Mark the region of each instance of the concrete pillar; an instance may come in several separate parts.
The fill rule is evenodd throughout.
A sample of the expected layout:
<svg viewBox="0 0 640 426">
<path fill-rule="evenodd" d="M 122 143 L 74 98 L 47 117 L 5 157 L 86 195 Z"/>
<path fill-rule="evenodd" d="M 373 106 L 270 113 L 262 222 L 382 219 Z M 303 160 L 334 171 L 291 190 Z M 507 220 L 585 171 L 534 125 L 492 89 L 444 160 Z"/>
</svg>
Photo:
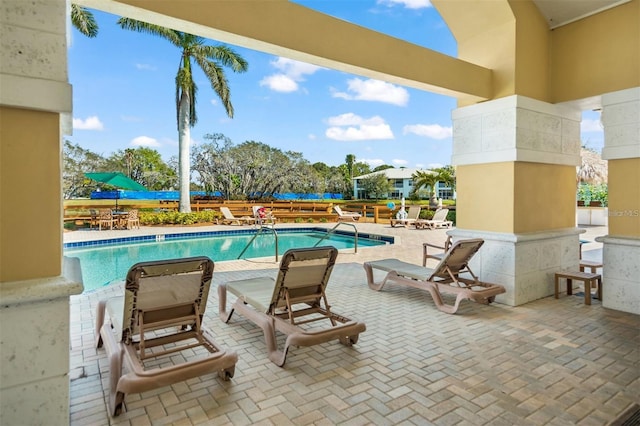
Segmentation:
<svg viewBox="0 0 640 426">
<path fill-rule="evenodd" d="M 608 160 L 609 220 L 609 234 L 599 239 L 603 244 L 603 306 L 609 308 L 632 313 L 640 314 L 640 87 L 602 95 L 602 121 L 604 128 L 605 144 L 602 158 Z"/>
<path fill-rule="evenodd" d="M 579 256 L 579 229 L 575 227 L 576 166 L 580 163 L 580 111 L 566 106 L 554 105 L 517 95 L 503 98 L 453 110 L 453 163 L 457 168 L 457 229 L 449 232 L 455 239 L 477 237 L 484 238 L 485 244 L 470 267 L 484 280 L 505 285 L 507 293 L 498 297 L 496 301 L 514 306 L 554 294 L 553 276 L 555 271 L 565 268 L 577 268 Z"/>
<path fill-rule="evenodd" d="M 65 0 L 0 0 L 0 361 L 0 424 L 69 424 L 69 296 L 83 291 L 78 262 L 63 263 L 62 251 L 61 133 L 70 118 L 71 106 L 71 88 L 67 81 L 67 49 L 66 36 L 67 4 Z"/>
</svg>

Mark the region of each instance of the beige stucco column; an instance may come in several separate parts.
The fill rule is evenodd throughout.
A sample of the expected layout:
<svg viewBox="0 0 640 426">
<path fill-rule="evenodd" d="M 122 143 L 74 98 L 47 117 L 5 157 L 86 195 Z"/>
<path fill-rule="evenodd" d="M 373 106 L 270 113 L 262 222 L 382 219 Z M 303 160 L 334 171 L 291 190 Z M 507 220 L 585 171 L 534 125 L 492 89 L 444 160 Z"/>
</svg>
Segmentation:
<svg viewBox="0 0 640 426">
<path fill-rule="evenodd" d="M 63 264 L 62 253 L 61 147 L 62 123 L 68 121 L 71 108 L 71 88 L 68 83 L 66 29 L 67 5 L 65 0 L 0 0 L 0 317 L 0 425 L 32 424 L 69 424 L 69 296 L 83 291 L 78 265 L 74 262 Z"/>
<path fill-rule="evenodd" d="M 504 285 L 508 291 L 496 300 L 510 305 L 518 305 L 554 294 L 553 273 L 561 268 L 577 268 L 579 256 L 579 229 L 575 227 L 576 166 L 580 163 L 580 111 L 566 106 L 554 105 L 518 95 L 513 95 L 499 99 L 453 110 L 453 165 L 457 166 L 457 229 L 449 232 L 455 239 L 477 237 L 483 238 L 485 243 L 471 267 L 482 279 Z"/>
<path fill-rule="evenodd" d="M 609 234 L 599 240 L 603 243 L 603 306 L 622 311 L 640 314 L 640 92 L 640 87 L 602 95 L 602 122 L 604 127 L 605 141 L 603 156 L 608 162 L 609 216 Z"/>
</svg>

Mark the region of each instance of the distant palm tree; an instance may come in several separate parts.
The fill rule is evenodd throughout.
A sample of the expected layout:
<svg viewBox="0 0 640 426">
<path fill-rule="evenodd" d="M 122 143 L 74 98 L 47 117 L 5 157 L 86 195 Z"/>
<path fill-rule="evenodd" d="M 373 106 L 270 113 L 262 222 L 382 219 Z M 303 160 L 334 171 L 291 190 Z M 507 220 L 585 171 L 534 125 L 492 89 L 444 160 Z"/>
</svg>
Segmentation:
<svg viewBox="0 0 640 426">
<path fill-rule="evenodd" d="M 79 6 L 75 4 L 71 4 L 71 22 L 74 28 L 75 28 L 84 35 L 91 38 L 96 37 L 98 33 L 98 27 L 97 23 L 94 18 L 93 14 L 87 9 L 83 7 Z"/>
<path fill-rule="evenodd" d="M 436 186 L 438 182 L 442 182 L 454 190 L 455 186 L 455 170 L 450 165 L 442 168 L 437 168 L 426 171 L 416 171 L 412 176 L 415 191 L 417 192 L 420 188 L 425 187 L 429 188 L 430 196 L 430 205 L 437 205 Z"/>
<path fill-rule="evenodd" d="M 222 102 L 228 116 L 232 119 L 234 111 L 230 98 L 229 86 L 222 66 L 228 66 L 235 72 L 243 72 L 247 70 L 248 64 L 241 56 L 225 45 L 210 46 L 205 44 L 205 38 L 128 18 L 120 18 L 117 23 L 124 29 L 147 33 L 162 37 L 170 42 L 181 50 L 181 57 L 175 81 L 176 85 L 176 100 L 177 126 L 179 134 L 179 167 L 180 195 L 179 208 L 180 212 L 190 212 L 190 128 L 196 124 L 197 118 L 195 107 L 197 88 L 193 76 L 192 60 L 198 64 L 210 82 L 213 89 Z"/>
</svg>

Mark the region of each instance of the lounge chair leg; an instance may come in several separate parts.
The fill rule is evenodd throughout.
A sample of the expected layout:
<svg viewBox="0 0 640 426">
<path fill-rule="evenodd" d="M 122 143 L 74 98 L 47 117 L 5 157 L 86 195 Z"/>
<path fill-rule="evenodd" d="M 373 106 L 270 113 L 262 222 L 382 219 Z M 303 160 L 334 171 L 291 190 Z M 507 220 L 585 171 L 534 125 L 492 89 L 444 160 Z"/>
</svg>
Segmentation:
<svg viewBox="0 0 640 426">
<path fill-rule="evenodd" d="M 218 374 L 221 379 L 225 381 L 229 381 L 234 376 L 235 372 L 235 365 L 220 371 L 219 372 Z"/>
<path fill-rule="evenodd" d="M 340 340 L 340 343 L 346 346 L 350 347 L 357 343 L 359 338 L 358 334 L 354 336 L 341 336 L 339 340 Z"/>
<path fill-rule="evenodd" d="M 101 334 L 101 330 L 104 323 L 105 312 L 106 304 L 106 300 L 100 300 L 97 306 L 96 321 L 95 331 L 96 339 L 96 348 L 102 348 L 103 342 Z"/>
<path fill-rule="evenodd" d="M 226 284 L 223 283 L 218 286 L 219 306 L 219 317 L 224 323 L 228 323 L 231 318 L 234 311 L 233 307 L 228 313 L 226 310 L 227 293 Z"/>
</svg>

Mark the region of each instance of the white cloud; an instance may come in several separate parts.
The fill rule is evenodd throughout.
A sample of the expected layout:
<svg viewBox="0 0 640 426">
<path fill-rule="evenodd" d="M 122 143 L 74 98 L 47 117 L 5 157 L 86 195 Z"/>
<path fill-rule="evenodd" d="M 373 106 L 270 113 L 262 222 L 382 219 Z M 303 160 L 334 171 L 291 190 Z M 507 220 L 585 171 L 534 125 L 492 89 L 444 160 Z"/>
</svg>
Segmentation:
<svg viewBox="0 0 640 426">
<path fill-rule="evenodd" d="M 259 82 L 260 86 L 266 86 L 275 91 L 288 93 L 297 91 L 299 86 L 293 79 L 283 74 L 273 74 L 275 75 L 268 76 L 264 78 Z"/>
<path fill-rule="evenodd" d="M 583 119 L 580 126 L 582 132 L 603 132 L 603 127 L 599 119 Z"/>
<path fill-rule="evenodd" d="M 444 165 L 440 163 L 429 163 L 426 168 L 429 170 L 433 169 L 440 168 L 444 167 Z"/>
<path fill-rule="evenodd" d="M 444 139 L 448 138 L 452 136 L 452 127 L 444 127 L 437 124 L 423 125 L 425 124 L 416 124 L 414 125 L 407 125 L 403 127 L 403 134 L 411 133 L 433 139 Z"/>
<path fill-rule="evenodd" d="M 317 138 L 318 137 L 314 134 L 309 134 L 308 137 L 309 140 L 316 140 Z"/>
<path fill-rule="evenodd" d="M 392 162 L 394 165 L 401 166 L 405 166 L 409 163 L 408 162 L 407 160 L 397 159 L 393 159 Z"/>
<path fill-rule="evenodd" d="M 381 165 L 385 164 L 384 160 L 380 159 L 358 159 L 358 162 L 362 162 L 366 163 L 370 166 L 374 168 Z"/>
<path fill-rule="evenodd" d="M 270 63 L 272 66 L 281 71 L 281 72 L 264 77 L 260 82 L 260 86 L 266 86 L 275 91 L 287 93 L 298 91 L 301 86 L 297 83 L 304 81 L 306 75 L 310 75 L 324 68 L 302 62 L 280 57 Z"/>
<path fill-rule="evenodd" d="M 376 140 L 393 139 L 394 136 L 389 125 L 380 116 L 375 116 L 367 119 L 351 113 L 347 113 L 335 117 L 331 117 L 327 120 L 330 127 L 325 131 L 325 136 L 330 139 L 344 141 Z"/>
<path fill-rule="evenodd" d="M 378 0 L 377 3 L 391 7 L 397 5 L 401 5 L 408 9 L 418 9 L 431 7 L 431 3 L 430 0 Z"/>
<path fill-rule="evenodd" d="M 216 98 L 212 98 L 210 101 L 211 104 L 215 106 L 216 105 L 218 104 L 218 100 Z"/>
<path fill-rule="evenodd" d="M 363 80 L 358 78 L 354 78 L 347 81 L 348 88 L 348 92 L 342 92 L 334 91 L 333 97 L 340 98 L 347 100 L 353 100 L 376 101 L 401 106 L 406 106 L 409 100 L 409 94 L 407 90 L 402 87 L 391 84 L 383 81 L 371 79 Z"/>
<path fill-rule="evenodd" d="M 84 120 L 75 118 L 73 120 L 73 128 L 80 130 L 100 130 L 100 131 L 104 129 L 104 125 L 97 116 L 90 116 Z"/>
<path fill-rule="evenodd" d="M 147 136 L 140 136 L 135 138 L 131 141 L 131 145 L 135 146 L 144 147 L 159 147 L 160 143 L 155 139 Z"/>
<path fill-rule="evenodd" d="M 140 70 L 144 70 L 155 71 L 157 70 L 157 67 L 154 66 L 149 64 L 141 64 L 137 63 L 139 64 L 135 64 L 135 67 Z"/>
</svg>

